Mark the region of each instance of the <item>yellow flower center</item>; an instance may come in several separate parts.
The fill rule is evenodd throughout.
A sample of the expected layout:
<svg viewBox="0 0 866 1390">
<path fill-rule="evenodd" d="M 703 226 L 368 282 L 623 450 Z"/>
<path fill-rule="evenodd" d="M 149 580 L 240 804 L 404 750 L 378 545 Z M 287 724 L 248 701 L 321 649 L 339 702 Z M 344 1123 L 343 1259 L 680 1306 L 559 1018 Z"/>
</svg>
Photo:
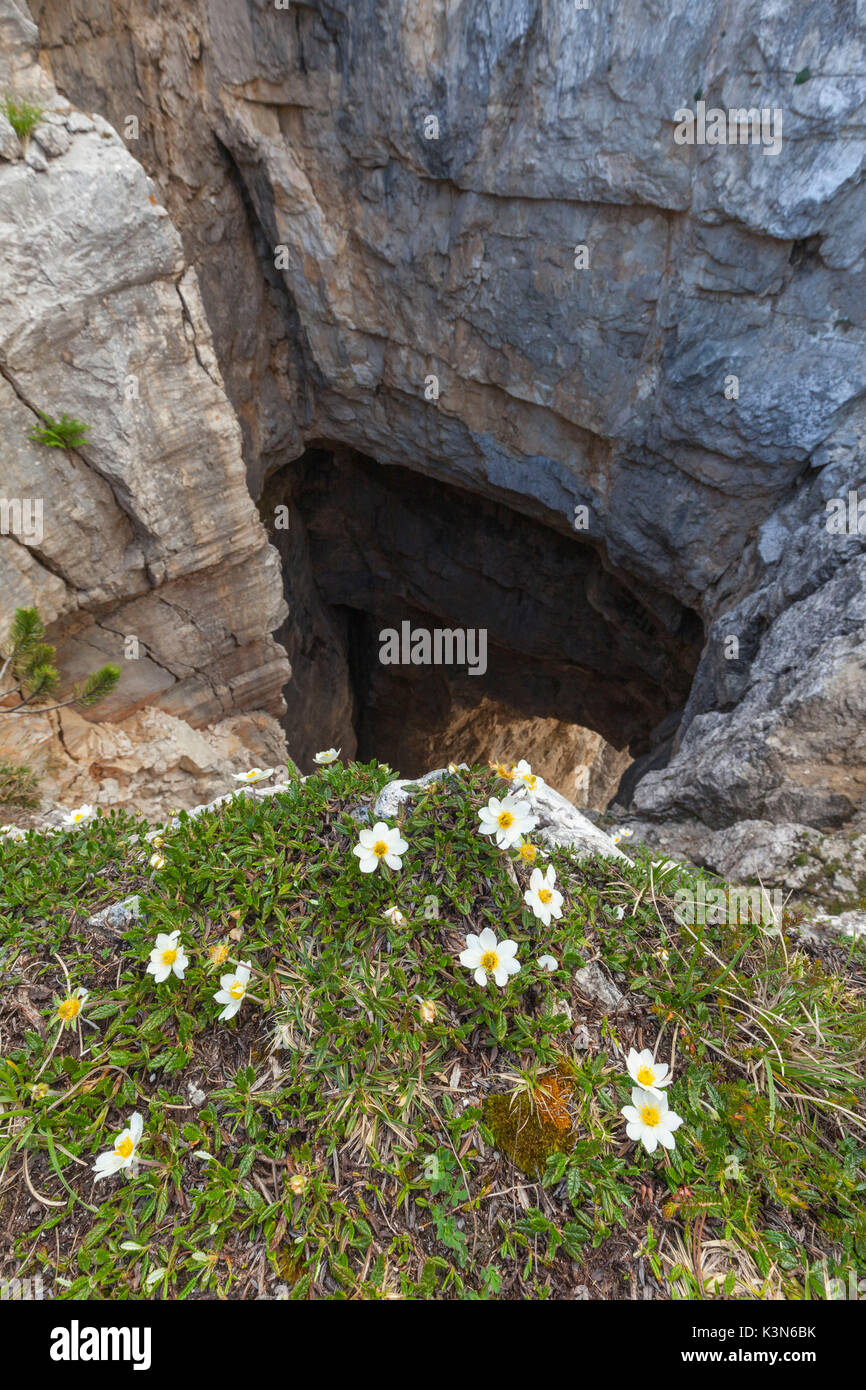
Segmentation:
<svg viewBox="0 0 866 1390">
<path fill-rule="evenodd" d="M 552 890 L 545 888 L 541 888 L 538 893 L 539 900 L 543 903 L 548 903 L 552 898 Z"/>
<path fill-rule="evenodd" d="M 233 981 L 233 982 L 228 991 L 231 997 L 236 1000 L 243 998 L 245 991 L 245 985 L 237 979 Z"/>
<path fill-rule="evenodd" d="M 132 1153 L 134 1148 L 133 1142 L 130 1136 L 126 1135 L 115 1145 L 115 1153 L 119 1156 L 125 1159 L 129 1157 Z"/>
<path fill-rule="evenodd" d="M 73 997 L 69 997 L 58 1006 L 58 1014 L 64 1022 L 70 1021 L 78 1015 L 81 1006 L 79 998 Z"/>
<path fill-rule="evenodd" d="M 495 971 L 498 964 L 498 957 L 495 951 L 491 950 L 486 952 L 481 956 L 480 965 L 486 971 Z"/>
<path fill-rule="evenodd" d="M 513 814 L 508 811 L 501 811 L 497 819 L 497 822 L 500 828 L 507 829 L 513 824 L 514 818 Z"/>
<path fill-rule="evenodd" d="M 655 1074 L 652 1068 L 646 1065 L 642 1065 L 637 1074 L 637 1081 L 643 1086 L 653 1085 L 655 1081 Z"/>
<path fill-rule="evenodd" d="M 640 1118 L 645 1126 L 651 1128 L 658 1126 L 660 1119 L 659 1110 L 654 1106 L 647 1104 L 640 1108 Z"/>
<path fill-rule="evenodd" d="M 534 790 L 536 786 L 537 780 L 536 776 L 531 774 L 524 774 L 523 779 L 526 785 L 530 790 Z"/>
<path fill-rule="evenodd" d="M 523 844 L 520 849 L 520 854 L 523 859 L 531 862 L 535 860 L 537 853 L 535 846 L 528 844 Z"/>
<path fill-rule="evenodd" d="M 228 948 L 224 943 L 212 947 L 210 950 L 210 955 L 213 962 L 218 965 L 224 963 L 228 955 Z"/>
<path fill-rule="evenodd" d="M 373 852 L 376 857 L 381 860 L 388 852 L 388 843 L 379 839 L 373 846 Z"/>
<path fill-rule="evenodd" d="M 164 965 L 170 966 L 175 962 L 178 953 L 176 949 L 167 949 L 162 953 L 161 960 Z"/>
</svg>

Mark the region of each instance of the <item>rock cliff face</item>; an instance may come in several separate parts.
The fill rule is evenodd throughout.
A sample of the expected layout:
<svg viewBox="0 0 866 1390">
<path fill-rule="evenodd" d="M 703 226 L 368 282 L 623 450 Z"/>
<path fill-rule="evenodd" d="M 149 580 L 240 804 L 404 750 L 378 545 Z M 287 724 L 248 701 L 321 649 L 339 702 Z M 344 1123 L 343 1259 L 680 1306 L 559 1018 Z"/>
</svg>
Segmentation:
<svg viewBox="0 0 866 1390">
<path fill-rule="evenodd" d="M 37 32 L 21 4 L 0 3 L 0 93 L 28 99 L 44 109 L 34 133 L 20 141 L 4 117 L 0 138 L 0 407 L 3 413 L 2 533 L 0 537 L 1 641 L 16 605 L 36 605 L 50 628 L 64 674 L 75 678 L 111 659 L 123 666 L 122 681 L 95 717 L 121 719 L 149 704 L 198 725 L 250 708 L 280 714 L 288 663 L 270 634 L 284 610 L 278 562 L 246 489 L 240 433 L 221 381 L 194 274 L 154 186 L 105 119 L 85 115 L 60 97 L 36 61 Z M 69 414 L 90 426 L 85 443 L 68 450 L 30 441 L 41 415 Z"/>
<path fill-rule="evenodd" d="M 497 641 L 508 686 L 440 691 L 442 728 L 465 727 L 470 693 L 480 731 L 496 698 L 522 719 L 585 723 L 639 758 L 620 794 L 646 822 L 697 821 L 714 830 L 740 819 L 835 827 L 862 819 L 864 677 L 864 439 L 866 236 L 863 9 L 851 0 L 756 6 L 741 0 L 674 0 L 664 5 L 498 0 L 453 7 L 440 0 L 332 0 L 279 8 L 262 0 L 76 0 L 35 2 L 44 61 L 69 99 L 110 119 L 155 181 L 197 276 L 226 390 L 240 420 L 250 490 L 273 529 L 275 508 L 290 500 L 290 540 L 279 538 L 290 614 L 280 633 L 296 671 L 286 691 L 291 723 L 376 738 L 357 721 L 358 670 L 382 693 L 369 648 L 391 597 L 405 617 L 454 620 L 456 556 L 446 547 L 398 566 L 383 505 L 410 508 L 432 488 L 441 517 L 456 493 L 465 498 L 458 545 L 469 570 L 510 574 L 545 549 L 567 592 L 548 593 L 545 564 L 503 587 Z M 158 584 L 188 586 L 173 611 L 196 615 L 195 573 L 208 573 L 208 599 L 262 606 L 238 648 L 249 661 L 276 611 L 249 510 L 211 457 L 207 477 L 234 530 L 178 500 L 164 509 L 183 526 L 164 542 L 151 510 L 127 507 L 105 539 L 111 554 L 88 612 L 108 602 L 108 571 L 149 586 L 147 541 Z M 782 147 L 676 144 L 675 112 L 698 105 L 780 111 Z M 134 245 L 157 274 L 123 273 L 123 308 L 149 333 L 139 296 L 177 297 L 183 258 L 156 207 Z M 193 346 L 206 337 L 194 292 L 176 314 L 183 389 L 218 393 L 216 366 L 201 367 Z M 16 164 L 11 173 L 36 188 L 89 142 L 109 164 L 124 152 L 96 129 L 40 174 Z M 103 356 L 120 350 L 102 318 L 84 378 L 104 393 Z M 161 488 L 185 442 L 146 432 Z M 346 466 L 372 474 L 358 515 L 338 476 Z M 828 509 L 860 488 L 843 530 L 827 530 Z M 115 463 L 102 457 L 94 483 L 122 494 Z M 325 507 L 310 475 L 335 482 Z M 237 678 L 275 667 L 256 656 Z M 381 526 L 389 538 L 377 553 L 370 540 Z M 56 385 L 64 365 L 41 364 Z M 362 599 L 346 586 L 366 574 Z"/>
</svg>

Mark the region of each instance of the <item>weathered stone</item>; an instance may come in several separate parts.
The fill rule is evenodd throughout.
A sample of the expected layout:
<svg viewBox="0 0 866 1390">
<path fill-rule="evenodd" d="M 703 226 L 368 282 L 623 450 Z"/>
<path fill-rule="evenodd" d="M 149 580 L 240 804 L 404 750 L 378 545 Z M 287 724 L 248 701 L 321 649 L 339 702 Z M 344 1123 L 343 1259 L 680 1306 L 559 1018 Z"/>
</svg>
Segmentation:
<svg viewBox="0 0 866 1390">
<path fill-rule="evenodd" d="M 201 725 L 248 708 L 281 713 L 287 660 L 270 635 L 284 613 L 279 567 L 246 488 L 239 427 L 223 390 L 193 272 L 151 182 L 106 123 L 71 111 L 67 118 L 35 56 L 38 36 L 22 5 L 2 0 L 0 13 L 0 86 L 41 102 L 47 113 L 29 142 L 25 161 L 0 166 L 0 407 L 4 416 L 4 499 L 39 501 L 39 528 L 17 530 L 5 517 L 0 543 L 0 578 L 7 601 L 0 615 L 1 645 L 16 605 L 37 605 L 58 648 L 60 670 L 71 681 L 109 660 L 121 663 L 124 677 L 94 718 L 120 720 L 148 702 Z M 85 443 L 71 451 L 30 442 L 41 413 L 74 416 L 90 426 Z"/>
<path fill-rule="evenodd" d="M 101 931 L 109 935 L 121 936 L 135 922 L 140 920 L 141 915 L 139 895 L 133 895 L 123 900 L 109 905 L 87 919 L 87 926 L 92 930 Z"/>
<path fill-rule="evenodd" d="M 264 714 L 243 714 L 230 717 L 208 729 L 195 729 L 186 722 L 156 708 L 145 708 L 116 723 L 88 721 L 73 709 L 33 716 L 0 716 L 0 757 L 31 766 L 60 808 L 70 809 L 85 802 L 107 809 L 114 807 L 136 811 L 153 821 L 162 821 L 173 809 L 192 809 L 234 786 L 232 776 L 254 766 L 286 766 L 285 738 L 276 720 Z M 49 814 L 48 823 L 60 824 L 60 812 L 53 819 Z"/>
<path fill-rule="evenodd" d="M 409 7 L 357 0 L 277 8 L 241 0 L 170 0 L 144 15 L 135 0 L 43 0 L 38 15 L 56 78 L 87 112 L 100 111 L 120 129 L 129 112 L 142 118 L 136 153 L 158 181 L 154 219 L 163 200 L 195 264 L 227 391 L 240 419 L 252 495 L 320 441 L 438 481 L 536 522 L 586 556 L 587 581 L 562 611 L 566 638 L 597 627 L 612 649 L 641 629 L 671 687 L 666 693 L 647 657 L 626 689 L 614 663 L 606 689 L 570 661 L 535 694 L 581 705 L 566 717 L 641 755 L 623 794 L 643 820 L 717 832 L 744 818 L 828 828 L 856 823 L 864 805 L 864 534 L 828 534 L 825 504 L 859 487 L 866 499 L 863 255 L 866 234 L 862 98 L 864 27 L 834 0 L 793 7 L 697 0 L 639 18 L 626 7 L 608 22 L 576 7 L 508 0 L 456 10 L 437 0 Z M 351 664 L 339 638 L 340 619 L 316 592 L 309 563 L 286 567 L 296 722 L 305 724 L 304 749 L 354 718 Z M 677 146 L 675 112 L 699 99 L 712 106 L 781 109 L 784 148 Z M 265 676 L 208 694 L 204 675 L 168 673 L 182 712 L 200 712 L 272 689 L 273 664 L 251 642 L 251 664 Z M 132 512 L 149 582 L 163 583 L 177 555 L 141 502 Z M 676 646 L 689 614 L 705 634 L 699 663 Z M 36 39 L 27 19 L 14 49 L 16 83 Z M 44 189 L 91 132 L 76 136 L 70 152 L 29 182 Z M 228 562 L 212 537 L 203 542 L 213 572 Z M 149 459 L 167 476 L 178 450 Z M 208 596 L 194 591 L 185 612 L 197 615 Z M 531 656 L 530 624 L 513 652 Z M 112 458 L 93 459 L 113 487 Z M 587 247 L 588 269 L 575 268 L 575 246 Z M 575 508 L 584 505 L 589 525 L 575 532 Z M 160 703 L 171 698 L 151 672 Z"/>
<path fill-rule="evenodd" d="M 18 137 L 4 114 L 0 111 L 0 158 L 10 162 L 19 159 L 22 153 Z"/>
<path fill-rule="evenodd" d="M 623 999 L 622 993 L 599 962 L 595 961 L 573 972 L 573 980 L 581 994 L 601 1008 L 608 1010 L 615 1010 Z"/>
</svg>

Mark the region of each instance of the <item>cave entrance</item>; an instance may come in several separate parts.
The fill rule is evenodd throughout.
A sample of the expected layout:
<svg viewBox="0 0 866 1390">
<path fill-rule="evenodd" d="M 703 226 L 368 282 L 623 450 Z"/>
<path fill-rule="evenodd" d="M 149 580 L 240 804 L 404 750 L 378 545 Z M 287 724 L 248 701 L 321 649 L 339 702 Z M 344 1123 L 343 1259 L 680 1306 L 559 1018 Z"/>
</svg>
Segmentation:
<svg viewBox="0 0 866 1390">
<path fill-rule="evenodd" d="M 294 674 L 284 693 L 289 708 L 284 722 L 291 756 L 307 771 L 315 751 L 334 744 L 347 756 L 385 761 L 406 777 L 449 762 L 528 759 L 538 773 L 579 805 L 603 808 L 632 759 L 649 753 L 655 730 L 675 727 L 701 653 L 702 629 L 697 615 L 665 594 L 654 594 L 610 565 L 600 547 L 494 501 L 403 467 L 384 466 L 343 446 L 321 443 L 270 476 L 258 505 L 282 563 L 289 616 L 276 636 L 288 651 Z"/>
</svg>

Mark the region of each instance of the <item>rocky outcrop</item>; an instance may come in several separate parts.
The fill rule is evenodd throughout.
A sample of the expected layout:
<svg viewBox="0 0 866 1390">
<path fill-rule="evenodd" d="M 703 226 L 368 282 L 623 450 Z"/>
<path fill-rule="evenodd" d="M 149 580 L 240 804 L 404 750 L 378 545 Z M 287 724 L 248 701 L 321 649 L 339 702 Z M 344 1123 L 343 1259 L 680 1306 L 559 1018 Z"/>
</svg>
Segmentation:
<svg viewBox="0 0 866 1390">
<path fill-rule="evenodd" d="M 117 0 L 41 0 L 36 7 L 46 62 L 69 97 L 115 123 L 139 119 L 135 151 L 152 175 L 194 261 L 227 390 L 241 421 L 251 493 L 258 498 L 290 483 L 308 449 L 358 453 L 384 472 L 398 467 L 511 513 L 574 552 L 575 577 L 555 679 L 539 680 L 537 709 L 488 687 L 472 696 L 504 700 L 523 717 L 555 717 L 590 726 L 639 757 L 621 795 L 657 826 L 697 823 L 712 832 L 744 818 L 828 827 L 856 822 L 863 804 L 863 537 L 855 503 L 844 532 L 827 530 L 828 504 L 866 486 L 864 462 L 864 131 L 862 18 L 832 0 L 758 8 L 744 0 L 678 0 L 651 14 L 599 3 L 586 9 L 517 0 L 454 8 L 433 0 L 406 7 L 369 0 L 331 0 L 279 9 L 249 0 Z M 321 597 L 314 558 L 283 575 L 294 615 L 319 614 L 314 632 L 291 615 L 282 633 L 297 668 L 287 696 L 297 724 L 318 708 L 326 727 L 353 708 L 353 650 L 346 624 L 373 624 L 379 609 Z M 676 144 L 676 111 L 697 106 L 780 111 L 782 147 Z M 589 626 L 614 655 L 604 702 L 599 668 L 578 651 Z M 292 516 L 298 552 L 317 547 L 301 509 Z M 530 622 L 510 656 L 517 667 L 532 657 Z M 625 659 L 638 632 L 654 659 L 639 651 L 624 691 Z M 543 611 L 541 580 L 529 589 L 529 612 Z M 445 604 L 441 593 L 420 609 L 434 619 Z M 351 520 L 352 498 L 334 496 Z"/>
<path fill-rule="evenodd" d="M 288 662 L 270 634 L 284 614 L 279 567 L 246 488 L 239 428 L 223 387 L 194 273 L 155 186 L 105 119 L 76 110 L 57 92 L 36 60 L 38 33 L 19 0 L 0 0 L 0 92 L 44 108 L 35 130 L 20 141 L 8 127 L 0 133 L 0 401 L 4 424 L 0 647 L 16 605 L 36 605 L 47 624 L 64 676 L 75 680 L 110 659 L 123 667 L 121 683 L 93 717 L 118 720 L 150 705 L 200 726 L 249 708 L 280 714 Z M 30 435 L 43 418 L 67 414 L 90 427 L 81 446 L 65 449 L 32 442 Z"/>
<path fill-rule="evenodd" d="M 14 721 L 0 716 L 0 759 L 24 764 L 36 772 L 50 801 L 67 810 L 85 803 L 136 812 L 153 821 L 162 821 L 174 808 L 187 810 L 210 801 L 234 786 L 233 776 L 254 766 L 284 768 L 287 757 L 284 735 L 275 719 L 263 713 L 234 715 L 208 728 L 196 729 L 183 720 L 153 707 L 140 710 L 117 722 L 93 722 L 70 708 Z M 40 824 L 43 814 L 19 813 L 4 806 L 1 819 Z"/>
</svg>

